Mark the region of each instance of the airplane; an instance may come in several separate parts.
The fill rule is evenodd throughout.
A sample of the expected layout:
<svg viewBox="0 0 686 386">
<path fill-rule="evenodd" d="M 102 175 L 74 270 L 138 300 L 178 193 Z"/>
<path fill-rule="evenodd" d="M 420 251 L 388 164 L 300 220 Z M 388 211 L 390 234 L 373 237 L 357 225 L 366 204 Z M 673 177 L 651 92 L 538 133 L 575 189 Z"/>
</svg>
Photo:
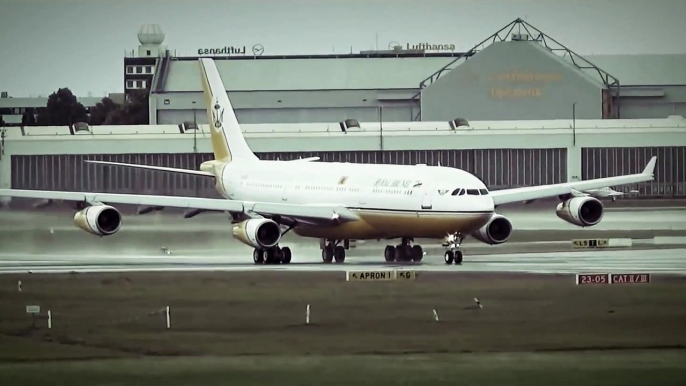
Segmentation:
<svg viewBox="0 0 686 386">
<path fill-rule="evenodd" d="M 574 192 L 653 180 L 657 157 L 652 157 L 643 171 L 636 174 L 539 186 L 522 187 L 490 191 L 479 178 L 462 169 L 440 166 L 320 162 L 315 158 L 286 161 L 260 161 L 247 144 L 214 61 L 208 58 L 199 58 L 200 76 L 207 109 L 210 137 L 214 159 L 200 164 L 200 171 L 157 166 L 88 160 L 88 163 L 194 175 L 211 179 L 222 198 L 214 199 L 207 198 L 129 194 L 0 189 L 0 195 L 76 203 L 75 225 L 87 232 L 101 237 L 115 234 L 122 226 L 122 216 L 114 204 L 149 206 L 150 211 L 171 207 L 190 209 L 189 218 L 203 211 L 218 211 L 230 214 L 233 237 L 252 248 L 254 264 L 289 264 L 293 255 L 289 247 L 280 245 L 283 235 L 290 231 L 302 237 L 319 239 L 323 263 L 343 263 L 351 240 L 400 240 L 396 245 L 389 241 L 382 254 L 386 262 L 420 262 L 424 255 L 422 247 L 413 241 L 417 238 L 443 240 L 445 264 L 463 264 L 462 241 L 469 236 L 490 245 L 501 244 L 508 240 L 513 230 L 512 222 L 495 210 L 506 204 L 557 196 L 567 198 L 556 206 L 556 215 L 563 220 L 581 227 L 593 226 L 601 222 L 604 212 L 603 204 L 594 197 L 570 195 Z"/>
</svg>

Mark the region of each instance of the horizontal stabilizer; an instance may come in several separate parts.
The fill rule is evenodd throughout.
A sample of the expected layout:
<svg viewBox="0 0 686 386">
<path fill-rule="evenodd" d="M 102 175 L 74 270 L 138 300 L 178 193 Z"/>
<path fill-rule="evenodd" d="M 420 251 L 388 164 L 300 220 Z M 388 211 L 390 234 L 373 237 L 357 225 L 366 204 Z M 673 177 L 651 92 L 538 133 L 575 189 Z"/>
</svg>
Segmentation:
<svg viewBox="0 0 686 386">
<path fill-rule="evenodd" d="M 84 162 L 89 163 L 106 165 L 115 166 L 127 167 L 131 168 L 152 170 L 159 171 L 178 173 L 191 175 L 195 175 L 207 177 L 215 177 L 215 175 L 209 172 L 194 170 L 173 168 L 148 165 L 133 164 L 113 162 L 89 160 L 85 160 Z"/>
</svg>

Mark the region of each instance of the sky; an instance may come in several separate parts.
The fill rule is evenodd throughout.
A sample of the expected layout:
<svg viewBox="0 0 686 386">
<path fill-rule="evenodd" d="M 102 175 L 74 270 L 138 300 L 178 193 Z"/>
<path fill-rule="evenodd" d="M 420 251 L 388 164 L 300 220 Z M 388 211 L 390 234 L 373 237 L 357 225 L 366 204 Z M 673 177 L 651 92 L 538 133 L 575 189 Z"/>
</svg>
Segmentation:
<svg viewBox="0 0 686 386">
<path fill-rule="evenodd" d="M 6 0 L 0 0 L 0 89 L 15 97 L 48 95 L 61 87 L 69 87 L 78 96 L 103 96 L 109 93 L 123 92 L 123 59 L 126 51 L 136 50 L 139 44 L 137 34 L 141 25 L 155 23 L 160 25 L 166 36 L 164 44 L 180 56 L 197 55 L 197 48 L 263 45 L 265 54 L 316 54 L 347 53 L 378 48 L 386 50 L 390 42 L 409 43 L 455 44 L 457 51 L 467 50 L 519 17 L 579 54 L 625 54 L 686 53 L 685 0 L 344 0 Z"/>
</svg>

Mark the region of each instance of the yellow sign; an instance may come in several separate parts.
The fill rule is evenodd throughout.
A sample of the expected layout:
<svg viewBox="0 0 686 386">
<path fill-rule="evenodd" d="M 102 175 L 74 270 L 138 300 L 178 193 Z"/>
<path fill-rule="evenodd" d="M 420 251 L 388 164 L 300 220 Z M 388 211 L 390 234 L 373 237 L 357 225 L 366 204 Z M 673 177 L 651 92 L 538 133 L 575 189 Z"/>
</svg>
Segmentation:
<svg viewBox="0 0 686 386">
<path fill-rule="evenodd" d="M 608 239 L 573 239 L 572 242 L 574 248 L 603 248 L 608 246 Z"/>
<path fill-rule="evenodd" d="M 385 270 L 381 271 L 346 271 L 346 281 L 378 281 L 409 280 L 416 280 L 416 275 L 415 271 L 398 271 L 394 270 L 392 271 Z"/>
<path fill-rule="evenodd" d="M 528 72 L 514 71 L 510 71 L 510 72 L 498 74 L 489 75 L 488 78 L 490 82 L 499 81 L 518 82 L 522 83 L 535 82 L 544 82 L 561 81 L 563 78 L 561 74 L 551 73 Z"/>
<path fill-rule="evenodd" d="M 416 275 L 415 271 L 395 271 L 396 273 L 397 280 L 415 280 L 416 276 Z"/>
<path fill-rule="evenodd" d="M 489 91 L 490 97 L 494 99 L 515 98 L 537 98 L 542 96 L 542 91 L 540 87 L 532 88 L 510 88 L 492 87 Z"/>
</svg>

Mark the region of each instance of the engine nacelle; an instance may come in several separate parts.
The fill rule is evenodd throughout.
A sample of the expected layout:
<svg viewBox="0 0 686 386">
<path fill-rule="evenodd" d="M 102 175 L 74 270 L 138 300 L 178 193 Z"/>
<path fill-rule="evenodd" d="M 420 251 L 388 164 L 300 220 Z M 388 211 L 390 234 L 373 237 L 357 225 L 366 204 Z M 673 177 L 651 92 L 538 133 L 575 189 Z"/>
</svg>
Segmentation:
<svg viewBox="0 0 686 386">
<path fill-rule="evenodd" d="M 510 221 L 505 217 L 495 213 L 488 222 L 471 236 L 480 241 L 491 245 L 502 244 L 508 240 L 512 232 L 513 227 Z"/>
<path fill-rule="evenodd" d="M 233 236 L 244 243 L 255 248 L 268 248 L 277 245 L 281 237 L 281 228 L 275 221 L 268 219 L 249 219 L 233 225 Z"/>
<path fill-rule="evenodd" d="M 74 221 L 77 227 L 95 235 L 106 236 L 116 233 L 120 229 L 122 222 L 122 217 L 119 211 L 114 207 L 106 205 L 95 205 L 93 206 L 89 206 L 77 212 L 74 216 Z"/>
<path fill-rule="evenodd" d="M 560 218 L 571 224 L 584 227 L 597 225 L 600 222 L 604 214 L 604 208 L 602 203 L 598 199 L 591 197 L 575 197 L 558 204 L 556 211 L 556 215 Z"/>
</svg>

